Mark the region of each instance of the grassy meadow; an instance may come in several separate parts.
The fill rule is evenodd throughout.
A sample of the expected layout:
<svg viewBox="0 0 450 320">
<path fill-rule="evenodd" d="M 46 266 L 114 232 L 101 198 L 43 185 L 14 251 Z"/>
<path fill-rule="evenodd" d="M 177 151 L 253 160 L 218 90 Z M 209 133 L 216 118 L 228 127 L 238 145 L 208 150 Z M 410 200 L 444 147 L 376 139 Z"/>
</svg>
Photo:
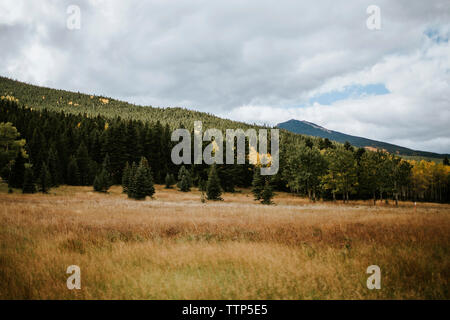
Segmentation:
<svg viewBox="0 0 450 320">
<path fill-rule="evenodd" d="M 4 185 L 0 189 L 0 299 L 449 299 L 450 259 L 450 205 L 419 203 L 415 211 L 411 202 L 400 203 L 399 207 L 383 203 L 373 206 L 368 202 L 359 201 L 348 204 L 325 202 L 309 203 L 306 199 L 282 193 L 274 198 L 275 205 L 265 206 L 255 202 L 248 190 L 223 195 L 224 201 L 201 203 L 199 191 L 184 193 L 157 185 L 154 200 L 138 201 L 126 199 L 119 186 L 113 186 L 108 194 L 93 193 L 91 187 L 61 187 L 51 190 L 49 194 L 22 195 L 18 190 L 9 195 Z M 81 290 L 68 290 L 66 285 L 68 265 L 78 265 L 81 269 Z M 366 268 L 375 264 L 381 267 L 381 290 L 368 290 Z"/>
</svg>

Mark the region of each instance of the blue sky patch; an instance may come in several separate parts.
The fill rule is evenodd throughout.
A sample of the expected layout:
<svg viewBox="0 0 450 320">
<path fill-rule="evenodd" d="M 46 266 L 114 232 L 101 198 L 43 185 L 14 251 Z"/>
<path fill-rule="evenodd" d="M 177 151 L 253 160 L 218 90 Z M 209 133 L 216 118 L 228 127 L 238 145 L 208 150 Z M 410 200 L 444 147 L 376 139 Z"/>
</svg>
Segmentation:
<svg viewBox="0 0 450 320">
<path fill-rule="evenodd" d="M 371 95 L 381 95 L 391 93 L 381 82 L 376 84 L 362 85 L 353 85 L 345 87 L 342 91 L 333 91 L 329 92 L 310 98 L 308 102 L 309 104 L 318 103 L 324 105 L 329 105 L 335 102 L 335 101 L 361 97 Z"/>
<path fill-rule="evenodd" d="M 424 33 L 427 37 L 436 43 L 447 43 L 449 40 L 449 35 L 441 34 L 437 28 L 429 28 L 425 30 Z"/>
</svg>

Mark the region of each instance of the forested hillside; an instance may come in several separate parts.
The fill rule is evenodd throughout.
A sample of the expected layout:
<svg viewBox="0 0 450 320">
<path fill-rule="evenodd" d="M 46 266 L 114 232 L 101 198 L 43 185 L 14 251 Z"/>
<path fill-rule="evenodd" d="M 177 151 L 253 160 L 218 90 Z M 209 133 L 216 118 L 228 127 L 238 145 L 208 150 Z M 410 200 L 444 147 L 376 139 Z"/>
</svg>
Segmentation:
<svg viewBox="0 0 450 320">
<path fill-rule="evenodd" d="M 39 177 L 42 167 L 46 164 L 51 174 L 52 185 L 66 184 L 73 185 L 92 185 L 96 174 L 108 154 L 108 169 L 115 184 L 121 184 L 123 170 L 126 164 L 139 163 L 141 157 L 145 157 L 150 163 L 156 183 L 164 183 L 165 176 L 170 173 L 176 176 L 179 168 L 172 163 L 170 155 L 173 144 L 170 139 L 171 131 L 168 125 L 163 126 L 159 121 L 152 123 L 145 122 L 138 120 L 124 120 L 120 118 L 109 119 L 100 116 L 94 117 L 87 117 L 83 115 L 74 115 L 46 110 L 38 111 L 23 107 L 19 107 L 16 102 L 3 98 L 0 102 L 1 115 L 0 120 L 3 124 L 1 135 L 8 136 L 5 132 L 12 131 L 11 127 L 16 128 L 21 138 L 25 138 L 26 143 L 23 152 L 18 152 L 15 163 L 8 167 L 6 158 L 0 165 L 3 169 L 2 177 L 8 178 L 14 187 L 20 187 L 24 177 L 18 179 L 18 184 L 14 180 L 14 168 L 17 163 L 31 163 L 36 178 Z M 228 191 L 232 191 L 234 186 L 249 186 L 252 178 L 252 173 L 247 166 L 221 166 L 220 173 L 223 183 L 223 188 Z M 203 172 L 207 165 L 197 165 L 191 167 L 191 175 L 195 178 L 192 183 L 198 183 L 198 179 L 207 179 L 207 172 Z M 8 121 L 15 126 L 7 126 Z M 8 170 L 13 171 L 12 176 Z"/>
<path fill-rule="evenodd" d="M 163 125 L 168 124 L 171 129 L 179 128 L 181 123 L 185 128 L 192 129 L 194 120 L 201 120 L 206 128 L 248 128 L 254 126 L 244 123 L 223 119 L 207 113 L 194 111 L 182 108 L 160 108 L 149 106 L 139 106 L 107 97 L 79 93 L 37 86 L 9 79 L 4 77 L 0 77 L 0 95 L 13 97 L 18 100 L 19 104 L 34 109 L 46 109 L 52 111 L 62 111 L 73 114 L 85 114 L 90 117 L 101 115 L 107 118 L 114 118 L 119 117 L 126 119 L 140 120 L 144 122 L 153 122 L 157 120 Z"/>
<path fill-rule="evenodd" d="M 172 163 L 170 156 L 174 143 L 170 139 L 172 130 L 181 126 L 192 129 L 194 120 L 203 120 L 204 127 L 229 128 L 247 128 L 251 125 L 221 119 L 212 115 L 180 109 L 163 109 L 135 106 L 112 99 L 31 86 L 2 78 L 0 106 L 0 176 L 12 187 L 34 192 L 34 185 L 38 184 L 42 190 L 61 184 L 78 185 L 92 185 L 102 171 L 106 171 L 114 184 L 123 184 L 123 173 L 139 163 L 149 167 L 145 175 L 158 184 L 163 184 L 170 177 L 179 182 L 180 190 L 187 192 L 192 185 L 203 189 L 205 181 L 211 180 L 211 171 L 208 165 L 186 165 L 186 170 Z M 353 147 L 348 143 L 343 145 L 326 139 L 309 137 L 281 131 L 280 140 L 280 170 L 276 175 L 262 177 L 257 167 L 248 163 L 241 165 L 218 165 L 214 170 L 213 181 L 220 181 L 220 189 L 226 192 L 233 192 L 236 187 L 252 187 L 256 199 L 262 199 L 263 203 L 271 204 L 272 190 L 281 190 L 307 196 L 312 201 L 323 199 L 348 201 L 352 199 L 395 200 L 435 201 L 450 202 L 450 167 L 447 160 L 442 164 L 424 161 L 408 161 L 382 151 L 375 152 Z M 103 190 L 102 186 L 96 189 Z"/>
</svg>

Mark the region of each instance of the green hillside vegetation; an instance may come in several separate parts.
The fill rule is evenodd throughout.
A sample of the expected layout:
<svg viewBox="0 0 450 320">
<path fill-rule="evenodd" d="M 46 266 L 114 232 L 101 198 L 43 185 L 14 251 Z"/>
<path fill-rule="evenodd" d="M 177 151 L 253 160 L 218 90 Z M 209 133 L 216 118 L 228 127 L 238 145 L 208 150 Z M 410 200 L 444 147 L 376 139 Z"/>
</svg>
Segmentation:
<svg viewBox="0 0 450 320">
<path fill-rule="evenodd" d="M 0 95 L 4 98 L 12 98 L 20 105 L 33 110 L 46 110 L 58 112 L 63 111 L 70 114 L 79 115 L 92 118 L 100 115 L 109 119 L 114 119 L 118 118 L 128 120 L 136 120 L 154 124 L 158 121 L 163 126 L 168 125 L 171 130 L 178 128 L 186 128 L 193 131 L 194 121 L 202 121 L 204 128 L 215 128 L 223 130 L 240 128 L 244 129 L 253 128 L 266 128 L 255 124 L 250 124 L 221 118 L 211 114 L 178 107 L 173 107 L 161 108 L 149 106 L 141 106 L 107 97 L 38 86 L 14 80 L 4 77 L 0 77 Z M 309 137 L 292 133 L 286 130 L 280 130 L 281 136 L 286 136 L 289 140 L 300 142 L 306 139 L 311 141 L 316 144 L 320 143 L 321 138 Z M 333 144 L 339 144 L 334 141 Z"/>
<path fill-rule="evenodd" d="M 178 107 L 170 108 L 161 108 L 149 106 L 140 106 L 108 97 L 80 93 L 37 86 L 9 79 L 4 77 L 0 77 L 0 95 L 13 97 L 18 99 L 19 104 L 31 108 L 40 110 L 45 109 L 58 112 L 62 111 L 73 114 L 85 114 L 90 117 L 94 117 L 99 115 L 112 119 L 118 117 L 125 119 L 139 120 L 145 122 L 154 122 L 157 120 L 163 125 L 168 124 L 171 129 L 179 128 L 181 123 L 186 129 L 192 129 L 194 121 L 201 120 L 205 128 L 245 128 L 256 127 L 246 123 L 220 118 L 208 113 L 200 112 Z"/>
<path fill-rule="evenodd" d="M 175 128 L 184 127 L 190 129 L 193 136 L 193 121 L 202 120 L 204 128 L 251 128 L 251 125 L 219 118 L 209 114 L 177 108 L 158 108 L 137 106 L 109 98 L 38 87 L 7 79 L 0 78 L 0 176 L 13 188 L 23 189 L 27 168 L 27 190 L 29 190 L 31 176 L 45 193 L 50 188 L 63 184 L 93 186 L 98 191 L 107 192 L 110 183 L 122 184 L 125 190 L 133 193 L 134 185 L 139 185 L 144 192 L 137 198 L 145 198 L 144 194 L 151 197 L 153 192 L 147 192 L 153 183 L 164 184 L 167 176 L 178 177 L 178 187 L 183 181 L 179 174 L 181 166 L 172 164 L 170 155 L 174 142 L 170 141 L 171 131 Z M 322 200 L 345 200 L 362 199 L 385 200 L 389 198 L 396 200 L 433 201 L 450 202 L 450 166 L 431 162 L 406 161 L 395 155 L 380 151 L 375 152 L 353 147 L 349 143 L 341 144 L 322 138 L 300 135 L 280 130 L 280 156 L 278 173 L 266 181 L 264 185 L 269 203 L 273 191 L 289 191 L 295 194 L 307 196 L 311 201 Z M 249 187 L 255 184 L 255 171 L 258 167 L 247 162 L 245 164 L 217 165 L 217 173 L 220 189 L 226 192 L 234 192 L 235 187 Z M 204 163 L 199 165 L 185 165 L 185 171 L 189 178 L 189 186 L 200 187 L 208 180 L 210 167 Z M 148 161 L 148 172 L 142 169 L 137 180 L 137 166 L 143 157 Z M 146 181 L 152 179 L 151 184 L 147 186 Z M 221 146 L 226 154 L 225 143 Z"/>
</svg>

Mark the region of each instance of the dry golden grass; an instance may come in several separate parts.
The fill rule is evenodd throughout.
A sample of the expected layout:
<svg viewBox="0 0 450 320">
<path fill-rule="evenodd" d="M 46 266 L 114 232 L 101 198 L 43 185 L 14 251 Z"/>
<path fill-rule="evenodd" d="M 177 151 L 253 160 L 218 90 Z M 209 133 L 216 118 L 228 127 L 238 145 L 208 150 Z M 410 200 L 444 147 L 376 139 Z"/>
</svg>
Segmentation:
<svg viewBox="0 0 450 320">
<path fill-rule="evenodd" d="M 45 195 L 0 194 L 0 299 L 319 299 L 448 299 L 450 271 L 449 247 L 450 233 L 450 205 L 419 204 L 415 213 L 411 203 L 401 203 L 399 208 L 384 204 L 374 207 L 362 201 L 346 205 L 320 202 L 313 204 L 304 199 L 281 193 L 275 199 L 276 206 L 265 206 L 255 203 L 247 190 L 232 194 L 225 194 L 223 202 L 201 203 L 199 191 L 183 193 L 158 186 L 155 199 L 143 201 L 128 200 L 119 187 L 113 187 L 109 194 L 93 193 L 89 187 L 72 187 L 62 186 Z M 74 264 L 81 267 L 82 290 L 67 290 L 65 268 Z M 368 290 L 366 286 L 366 267 L 374 264 L 381 266 L 381 290 Z"/>
</svg>

